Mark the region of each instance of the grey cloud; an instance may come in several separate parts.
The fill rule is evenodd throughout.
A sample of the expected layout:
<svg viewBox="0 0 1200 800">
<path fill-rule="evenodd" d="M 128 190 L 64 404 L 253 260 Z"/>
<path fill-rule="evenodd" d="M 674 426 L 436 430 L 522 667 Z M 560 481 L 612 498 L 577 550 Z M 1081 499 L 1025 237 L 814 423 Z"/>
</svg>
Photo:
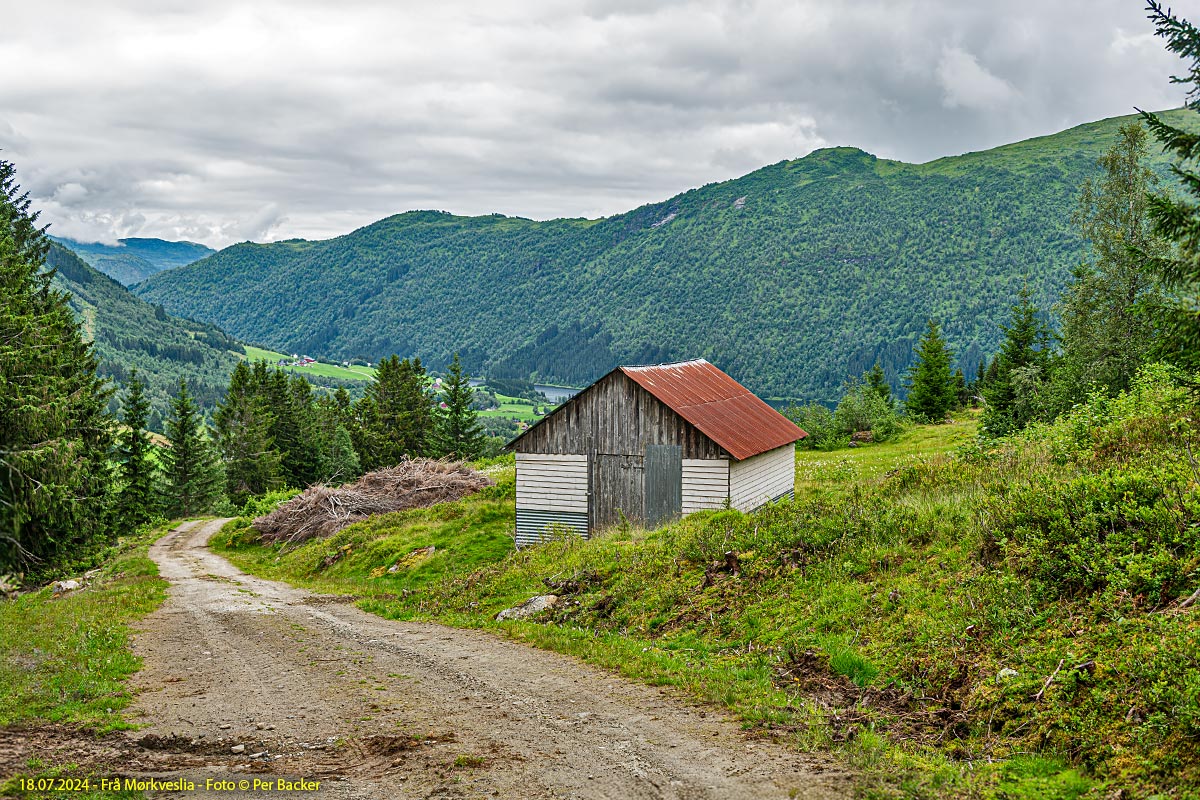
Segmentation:
<svg viewBox="0 0 1200 800">
<path fill-rule="evenodd" d="M 1152 35 L 1138 5 L 1119 0 L 1055 3 L 862 2 L 835 4 L 788 0 L 694 0 L 649 4 L 615 0 L 543 1 L 518 4 L 346 2 L 196 3 L 125 0 L 101 4 L 52 2 L 53 9 L 14 9 L 0 33 L 0 72 L 24 78 L 0 84 L 0 144 L 58 232 L 110 239 L 134 234 L 189 238 L 220 247 L 242 238 L 328 237 L 412 207 L 544 217 L 608 215 L 828 145 L 855 145 L 885 157 L 916 161 L 980 149 L 1144 107 L 1176 106 L 1182 97 L 1166 80 L 1179 66 Z"/>
</svg>

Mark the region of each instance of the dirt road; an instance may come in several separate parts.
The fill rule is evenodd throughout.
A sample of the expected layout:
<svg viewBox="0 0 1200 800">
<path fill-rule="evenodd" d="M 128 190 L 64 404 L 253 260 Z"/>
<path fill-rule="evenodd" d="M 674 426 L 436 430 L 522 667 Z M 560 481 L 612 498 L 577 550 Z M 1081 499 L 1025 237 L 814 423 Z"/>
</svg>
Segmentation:
<svg viewBox="0 0 1200 800">
<path fill-rule="evenodd" d="M 209 779 L 273 781 L 301 777 L 320 782 L 319 796 L 367 798 L 426 797 L 601 798 L 839 798 L 851 796 L 850 779 L 834 766 L 746 736 L 725 716 L 691 706 L 667 692 L 636 685 L 571 659 L 474 631 L 382 620 L 346 603 L 246 575 L 204 547 L 222 521 L 184 524 L 152 546 L 150 554 L 172 586 L 165 606 L 144 621 L 134 647 L 145 660 L 133 719 L 149 726 L 137 732 L 140 770 L 164 776 L 189 776 L 201 790 Z"/>
</svg>

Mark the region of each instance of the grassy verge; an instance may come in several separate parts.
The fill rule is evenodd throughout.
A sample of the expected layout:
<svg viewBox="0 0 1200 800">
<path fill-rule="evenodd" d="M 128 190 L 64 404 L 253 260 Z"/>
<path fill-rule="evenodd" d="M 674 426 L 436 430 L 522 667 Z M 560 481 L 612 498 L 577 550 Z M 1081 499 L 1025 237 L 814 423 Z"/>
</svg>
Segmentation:
<svg viewBox="0 0 1200 800">
<path fill-rule="evenodd" d="M 835 749 L 862 772 L 862 792 L 868 796 L 1013 798 L 1200 797 L 1200 611 L 1177 607 L 1200 583 L 1200 426 L 1162 373 L 1149 375 L 1129 394 L 1112 401 L 1097 399 L 1056 423 L 986 447 L 972 439 L 969 419 L 953 426 L 915 427 L 896 442 L 798 457 L 798 498 L 750 514 L 722 511 L 695 514 L 659 530 L 617 529 L 585 541 L 569 538 L 498 557 L 481 552 L 418 580 L 397 555 L 422 542 L 417 530 L 445 513 L 464 523 L 445 546 L 465 553 L 482 533 L 469 520 L 471 506 L 493 508 L 497 525 L 512 506 L 503 488 L 426 517 L 396 517 L 287 554 L 260 547 L 244 535 L 228 537 L 226 550 L 242 566 L 327 590 L 361 595 L 363 607 L 387 617 L 430 617 L 452 624 L 496 629 L 536 645 L 573 654 L 645 682 L 677 686 L 697 698 L 727 706 L 751 728 L 809 749 Z M 495 612 L 545 592 L 564 600 L 535 622 L 496 623 Z"/>
<path fill-rule="evenodd" d="M 31 728 L 56 722 L 97 734 L 131 727 L 120 714 L 133 698 L 125 682 L 141 666 L 130 649 L 130 624 L 158 607 L 165 598 L 167 582 L 158 577 L 156 565 L 146 556 L 147 547 L 166 530 L 160 527 L 122 541 L 114 555 L 89 577 L 85 587 L 56 597 L 49 587 L 0 602 L 0 714 L 0 726 Z M 0 797 L 46 797 L 46 793 L 21 793 L 17 783 L 20 778 L 81 777 L 74 765 L 35 761 L 0 787 Z M 70 797 L 134 797 L 142 794 L 71 792 Z"/>
</svg>

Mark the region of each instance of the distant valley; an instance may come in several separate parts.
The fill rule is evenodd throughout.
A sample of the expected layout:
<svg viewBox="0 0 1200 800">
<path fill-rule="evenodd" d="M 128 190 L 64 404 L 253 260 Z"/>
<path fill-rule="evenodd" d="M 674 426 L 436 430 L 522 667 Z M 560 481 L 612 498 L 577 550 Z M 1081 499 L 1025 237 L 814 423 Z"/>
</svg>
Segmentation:
<svg viewBox="0 0 1200 800">
<path fill-rule="evenodd" d="M 93 341 L 100 364 L 98 373 L 121 386 L 126 386 L 130 371 L 136 368 L 147 385 L 146 391 L 152 407 L 150 427 L 159 431 L 180 378 L 187 379 L 190 390 L 202 407 L 211 409 L 223 395 L 231 371 L 242 356 L 242 345 L 211 324 L 178 319 L 134 295 L 114 280 L 93 268 L 71 251 L 52 241 L 45 265 L 56 270 L 54 283 L 57 288 L 70 294 L 70 304 L 81 322 L 85 336 Z M 114 410 L 120 399 L 118 395 L 112 402 Z"/>
<path fill-rule="evenodd" d="M 401 213 L 336 239 L 236 245 L 189 265 L 157 273 L 136 286 L 137 293 L 174 313 L 218 324 L 234 336 L 285 350 L 343 359 L 415 354 L 438 369 L 457 351 L 472 372 L 581 386 L 618 363 L 648 363 L 705 356 L 764 396 L 830 400 L 839 396 L 841 382 L 880 361 L 893 385 L 899 385 L 927 316 L 939 317 L 966 374 L 994 350 L 1019 287 L 1029 284 L 1039 305 L 1049 309 L 1085 248 L 1069 222 L 1082 179 L 1097 173 L 1096 160 L 1113 141 L 1122 117 L 1011 145 L 917 165 L 885 160 L 852 148 L 825 149 L 609 218 L 538 221 L 500 216 L 464 217 L 432 211 Z M 1165 158 L 1154 167 L 1166 174 Z"/>
<path fill-rule="evenodd" d="M 116 245 L 97 243 L 83 243 L 66 238 L 51 236 L 50 238 L 73 252 L 91 266 L 126 286 L 130 286 L 160 271 L 187 265 L 216 252 L 207 246 L 191 242 L 169 241 L 152 238 L 121 238 Z"/>
</svg>

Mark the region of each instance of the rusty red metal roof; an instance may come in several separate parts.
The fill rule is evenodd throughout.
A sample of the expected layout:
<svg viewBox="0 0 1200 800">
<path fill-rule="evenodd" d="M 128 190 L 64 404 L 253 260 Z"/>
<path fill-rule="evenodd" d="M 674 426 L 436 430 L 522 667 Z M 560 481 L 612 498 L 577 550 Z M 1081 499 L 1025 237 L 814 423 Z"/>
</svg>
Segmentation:
<svg viewBox="0 0 1200 800">
<path fill-rule="evenodd" d="M 725 373 L 704 359 L 650 366 L 625 366 L 618 369 L 702 432 L 739 461 L 794 442 L 807 436 L 805 432 Z"/>
</svg>

